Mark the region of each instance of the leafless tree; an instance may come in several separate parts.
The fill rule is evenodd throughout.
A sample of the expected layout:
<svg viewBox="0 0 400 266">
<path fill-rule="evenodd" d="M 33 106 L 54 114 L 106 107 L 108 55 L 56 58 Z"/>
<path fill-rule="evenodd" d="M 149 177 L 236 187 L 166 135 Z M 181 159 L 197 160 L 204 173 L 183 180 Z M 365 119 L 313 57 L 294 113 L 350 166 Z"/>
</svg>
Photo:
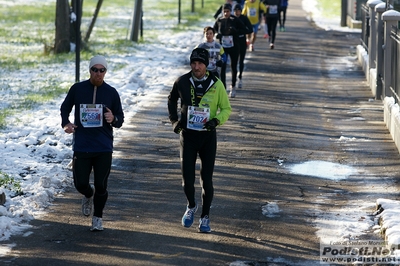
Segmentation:
<svg viewBox="0 0 400 266">
<path fill-rule="evenodd" d="M 56 22 L 55 20 L 56 29 L 55 40 L 54 51 L 56 54 L 61 53 L 70 52 L 70 9 L 69 5 L 68 0 L 57 0 L 56 5 Z"/>
</svg>

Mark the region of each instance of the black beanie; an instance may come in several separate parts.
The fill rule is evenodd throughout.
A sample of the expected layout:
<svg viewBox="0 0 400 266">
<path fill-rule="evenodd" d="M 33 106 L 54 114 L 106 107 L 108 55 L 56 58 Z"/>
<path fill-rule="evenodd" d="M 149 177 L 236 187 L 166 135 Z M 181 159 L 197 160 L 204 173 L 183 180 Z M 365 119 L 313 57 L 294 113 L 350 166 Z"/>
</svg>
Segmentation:
<svg viewBox="0 0 400 266">
<path fill-rule="evenodd" d="M 229 3 L 225 3 L 223 7 L 224 10 L 227 9 L 231 11 L 232 11 L 232 5 Z"/>
<path fill-rule="evenodd" d="M 208 50 L 207 50 L 203 48 L 195 48 L 192 52 L 190 58 L 190 63 L 194 62 L 192 61 L 197 61 L 201 62 L 207 66 L 208 66 L 209 62 L 209 54 Z"/>
</svg>

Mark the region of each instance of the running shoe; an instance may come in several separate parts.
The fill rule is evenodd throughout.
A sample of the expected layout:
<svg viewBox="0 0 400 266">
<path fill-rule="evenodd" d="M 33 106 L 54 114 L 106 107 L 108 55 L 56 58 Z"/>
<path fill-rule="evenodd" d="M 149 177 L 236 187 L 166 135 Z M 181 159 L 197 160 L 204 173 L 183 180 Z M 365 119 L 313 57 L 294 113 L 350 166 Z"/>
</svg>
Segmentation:
<svg viewBox="0 0 400 266">
<path fill-rule="evenodd" d="M 93 205 L 94 188 L 91 184 L 92 191 L 93 189 L 93 193 L 92 197 L 88 198 L 84 196 L 83 195 L 82 202 L 82 212 L 84 216 L 90 216 L 90 215 L 92 211 Z"/>
<path fill-rule="evenodd" d="M 238 88 L 242 88 L 242 79 L 239 79 L 238 86 Z"/>
<path fill-rule="evenodd" d="M 197 204 L 195 207 L 191 208 L 190 208 L 187 206 L 186 212 L 184 214 L 182 218 L 182 224 L 183 226 L 188 228 L 189 227 L 193 224 L 194 220 L 194 215 L 196 212 L 198 208 Z"/>
<path fill-rule="evenodd" d="M 206 233 L 212 232 L 211 231 L 211 229 L 209 223 L 210 225 L 210 220 L 208 216 L 206 215 L 205 217 L 201 218 L 200 217 L 199 224 L 199 232 Z"/>
<path fill-rule="evenodd" d="M 231 89 L 229 95 L 230 98 L 235 98 L 236 94 L 236 87 L 233 87 L 231 84 Z"/>
<path fill-rule="evenodd" d="M 92 218 L 92 226 L 90 230 L 93 231 L 103 231 L 104 229 L 102 225 L 102 218 L 94 216 Z"/>
<path fill-rule="evenodd" d="M 251 44 L 249 46 L 249 51 L 254 51 L 254 46 L 255 45 Z"/>
<path fill-rule="evenodd" d="M 265 39 L 269 38 L 269 35 L 268 34 L 264 34 L 263 38 Z"/>
<path fill-rule="evenodd" d="M 274 49 L 274 44 L 272 42 L 270 45 L 270 49 Z"/>
</svg>

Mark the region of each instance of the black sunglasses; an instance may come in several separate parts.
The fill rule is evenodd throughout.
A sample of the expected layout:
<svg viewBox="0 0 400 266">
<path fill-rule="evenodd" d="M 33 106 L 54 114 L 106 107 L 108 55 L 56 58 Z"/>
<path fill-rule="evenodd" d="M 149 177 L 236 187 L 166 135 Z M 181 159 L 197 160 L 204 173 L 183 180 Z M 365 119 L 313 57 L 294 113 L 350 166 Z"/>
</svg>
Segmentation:
<svg viewBox="0 0 400 266">
<path fill-rule="evenodd" d="M 99 73 L 104 73 L 106 70 L 106 68 L 101 68 L 99 69 L 95 67 L 92 67 L 91 70 L 92 71 L 96 73 L 99 71 L 101 72 Z"/>
</svg>

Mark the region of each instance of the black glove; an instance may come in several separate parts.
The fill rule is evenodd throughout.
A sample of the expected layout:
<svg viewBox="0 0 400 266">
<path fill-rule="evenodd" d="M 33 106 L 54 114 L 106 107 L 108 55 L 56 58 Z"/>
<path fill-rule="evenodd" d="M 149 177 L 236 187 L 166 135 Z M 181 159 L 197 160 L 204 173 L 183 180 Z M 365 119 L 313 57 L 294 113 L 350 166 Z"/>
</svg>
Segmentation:
<svg viewBox="0 0 400 266">
<path fill-rule="evenodd" d="M 215 118 L 212 119 L 204 124 L 203 129 L 207 129 L 207 131 L 214 131 L 216 127 L 219 123 L 219 120 Z"/>
<path fill-rule="evenodd" d="M 218 67 L 222 67 L 223 65 L 223 60 L 218 60 L 216 63 L 217 68 Z"/>
<path fill-rule="evenodd" d="M 181 130 L 182 132 L 181 122 L 179 121 L 177 121 L 173 123 L 173 130 L 176 134 L 180 134 Z"/>
<path fill-rule="evenodd" d="M 222 37 L 223 36 L 219 33 L 215 36 L 217 37 L 215 38 L 220 40 Z"/>
</svg>

